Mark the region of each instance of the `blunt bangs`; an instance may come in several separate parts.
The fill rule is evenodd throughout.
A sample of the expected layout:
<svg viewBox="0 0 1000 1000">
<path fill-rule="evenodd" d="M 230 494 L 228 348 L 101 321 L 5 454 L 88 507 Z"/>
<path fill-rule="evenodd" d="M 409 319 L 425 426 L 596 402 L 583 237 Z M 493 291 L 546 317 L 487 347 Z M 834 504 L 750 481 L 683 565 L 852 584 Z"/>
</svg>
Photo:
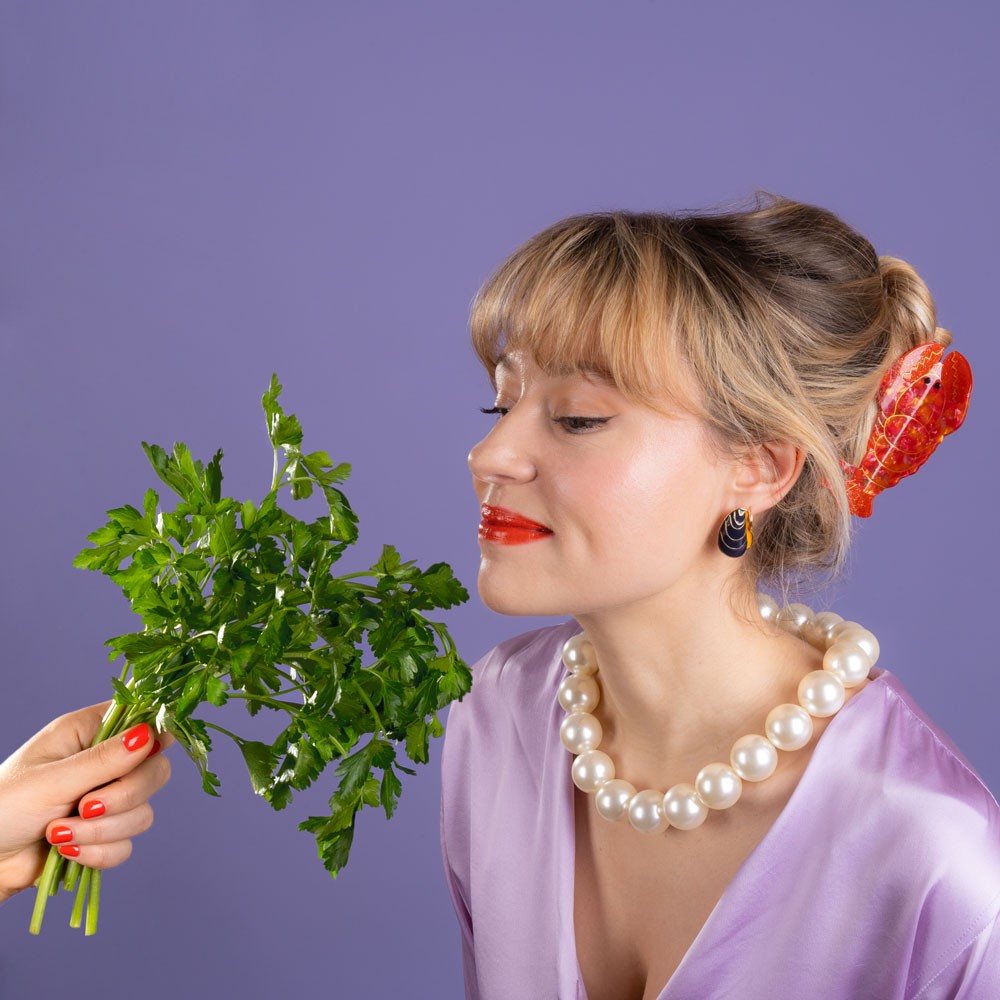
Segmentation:
<svg viewBox="0 0 1000 1000">
<path fill-rule="evenodd" d="M 589 373 L 606 380 L 627 397 L 656 409 L 677 408 L 699 413 L 693 382 L 682 377 L 685 365 L 679 339 L 673 335 L 678 317 L 679 287 L 671 279 L 670 260 L 652 228 L 635 224 L 644 217 L 609 213 L 568 218 L 537 235 L 508 258 L 481 289 L 472 305 L 470 325 L 473 347 L 492 380 L 501 357 L 515 351 L 527 354 L 547 374 Z"/>
</svg>

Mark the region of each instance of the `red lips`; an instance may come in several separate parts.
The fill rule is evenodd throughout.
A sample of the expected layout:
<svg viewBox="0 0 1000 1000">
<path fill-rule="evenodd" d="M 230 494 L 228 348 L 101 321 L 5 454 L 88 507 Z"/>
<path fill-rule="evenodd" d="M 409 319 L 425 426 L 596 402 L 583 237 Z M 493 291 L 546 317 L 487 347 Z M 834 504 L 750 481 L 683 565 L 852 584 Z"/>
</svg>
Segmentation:
<svg viewBox="0 0 1000 1000">
<path fill-rule="evenodd" d="M 479 526 L 479 539 L 502 544 L 521 544 L 542 539 L 551 535 L 553 531 L 544 525 L 505 508 L 497 507 L 483 503 L 481 507 L 481 520 Z"/>
</svg>

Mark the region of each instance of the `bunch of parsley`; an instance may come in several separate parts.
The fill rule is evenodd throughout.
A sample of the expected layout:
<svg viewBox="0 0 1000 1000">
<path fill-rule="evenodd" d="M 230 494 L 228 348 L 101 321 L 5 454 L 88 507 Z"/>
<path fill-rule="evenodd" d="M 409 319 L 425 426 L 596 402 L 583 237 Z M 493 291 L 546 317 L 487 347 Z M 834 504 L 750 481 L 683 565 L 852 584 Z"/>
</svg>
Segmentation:
<svg viewBox="0 0 1000 1000">
<path fill-rule="evenodd" d="M 175 444 L 171 455 L 158 445 L 142 445 L 157 475 L 181 500 L 172 511 L 162 510 L 157 492 L 147 490 L 141 510 L 129 505 L 108 511 L 108 523 L 87 537 L 94 544 L 80 552 L 73 565 L 106 574 L 120 587 L 143 622 L 143 630 L 110 639 L 111 659 L 124 658 L 121 678 L 112 678 L 115 696 L 94 744 L 143 722 L 173 734 L 200 770 L 204 791 L 216 796 L 219 778 L 207 767 L 213 732 L 232 738 L 243 754 L 254 790 L 275 809 L 287 807 L 295 791 L 310 787 L 329 763 L 337 762 L 329 815 L 308 817 L 299 827 L 315 835 L 321 860 L 333 877 L 347 862 L 359 809 L 380 805 L 391 818 L 402 788 L 398 772 L 416 773 L 398 760 L 400 742 L 413 763 L 427 763 L 430 739 L 443 732 L 436 712 L 471 689 L 471 675 L 445 627 L 424 614 L 468 600 L 468 594 L 444 562 L 421 570 L 387 545 L 376 563 L 364 572 L 334 575 L 331 568 L 357 537 L 357 517 L 338 485 L 349 476 L 350 466 L 333 463 L 326 452 L 302 452 L 302 425 L 279 407 L 280 384 L 274 375 L 262 400 L 274 456 L 271 486 L 259 504 L 222 497 L 221 450 L 206 465 L 194 459 L 185 444 Z M 86 934 L 96 929 L 101 873 L 65 860 L 53 846 L 41 876 L 30 931 L 39 933 L 47 899 L 62 885 L 77 892 L 70 925 L 79 927 L 86 909 Z M 240 701 L 252 717 L 264 709 L 281 715 L 284 726 L 271 744 L 246 738 L 194 715 L 206 701 L 215 707 Z M 301 521 L 278 504 L 285 489 L 297 500 L 319 492 L 326 500 L 322 517 Z"/>
</svg>

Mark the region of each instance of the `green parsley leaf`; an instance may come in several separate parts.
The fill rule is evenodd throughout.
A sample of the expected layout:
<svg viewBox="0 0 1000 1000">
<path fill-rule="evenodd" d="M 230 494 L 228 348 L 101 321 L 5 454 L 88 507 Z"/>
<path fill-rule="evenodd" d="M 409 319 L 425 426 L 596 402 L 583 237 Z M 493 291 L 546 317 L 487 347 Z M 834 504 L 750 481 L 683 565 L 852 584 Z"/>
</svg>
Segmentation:
<svg viewBox="0 0 1000 1000">
<path fill-rule="evenodd" d="M 401 773 L 414 773 L 397 760 L 397 741 L 415 764 L 429 761 L 429 741 L 443 732 L 435 712 L 470 689 L 471 676 L 443 624 L 425 617 L 432 609 L 453 607 L 469 597 L 446 563 L 435 563 L 423 571 L 388 544 L 369 571 L 334 576 L 333 567 L 358 536 L 358 517 L 340 487 L 350 474 L 349 463 L 335 463 L 325 450 L 302 451 L 302 424 L 280 406 L 282 386 L 274 374 L 261 400 L 272 454 L 272 478 L 262 496 L 238 501 L 223 495 L 222 450 L 204 464 L 180 441 L 170 450 L 143 441 L 142 447 L 155 474 L 179 500 L 172 509 L 161 508 L 158 492 L 147 488 L 140 506 L 125 504 L 108 510 L 106 523 L 86 537 L 90 544 L 74 557 L 75 566 L 104 574 L 120 588 L 143 624 L 139 630 L 107 640 L 110 658 L 125 661 L 121 676 L 111 680 L 115 698 L 94 745 L 143 721 L 172 734 L 197 767 L 205 793 L 218 796 L 219 778 L 208 766 L 214 731 L 236 741 L 255 792 L 277 811 L 291 805 L 295 793 L 313 785 L 334 765 L 328 816 L 311 816 L 299 826 L 314 835 L 323 865 L 334 876 L 348 862 L 359 810 L 378 806 L 391 818 L 402 793 Z M 205 703 L 231 716 L 241 704 L 249 715 L 276 718 L 281 724 L 272 742 L 245 738 L 218 723 L 194 717 Z M 327 515 L 305 521 L 281 505 L 284 496 L 295 502 L 314 494 L 325 498 Z M 47 868 L 40 886 L 35 931 L 63 861 L 59 855 Z"/>
</svg>

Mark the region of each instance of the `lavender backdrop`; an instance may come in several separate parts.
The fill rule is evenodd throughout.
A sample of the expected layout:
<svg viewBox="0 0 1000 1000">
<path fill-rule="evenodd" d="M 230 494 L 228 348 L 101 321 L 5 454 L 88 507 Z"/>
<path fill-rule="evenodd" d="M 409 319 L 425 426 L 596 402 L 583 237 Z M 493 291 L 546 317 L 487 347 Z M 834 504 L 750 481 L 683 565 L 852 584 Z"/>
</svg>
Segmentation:
<svg viewBox="0 0 1000 1000">
<path fill-rule="evenodd" d="M 275 369 L 311 443 L 355 464 L 348 492 L 363 519 L 358 568 L 388 540 L 422 563 L 445 559 L 474 588 L 477 515 L 464 458 L 485 427 L 488 388 L 466 344 L 467 306 L 479 283 L 509 250 L 540 227 L 570 212 L 615 207 L 666 209 L 707 206 L 764 188 L 828 206 L 923 272 L 978 379 L 970 422 L 918 477 L 882 498 L 859 536 L 851 574 L 829 603 L 875 628 L 884 658 L 996 790 L 1000 781 L 994 734 L 1000 690 L 995 643 L 995 532 L 998 351 L 995 310 L 997 209 L 997 6 L 971 2 L 642 2 L 364 3 L 0 2 L 0 316 L 4 464 L 0 753 L 9 752 L 55 714 L 105 698 L 108 688 L 102 640 L 132 626 L 125 603 L 108 581 L 70 568 L 70 559 L 107 507 L 139 499 L 151 476 L 138 442 L 185 440 L 202 456 L 224 445 L 227 486 L 236 496 L 258 494 L 271 462 L 256 400 Z M 323 792 L 276 816 L 252 797 L 239 756 L 219 744 L 224 798 L 206 799 L 186 758 L 174 752 L 174 780 L 154 801 L 159 816 L 128 865 L 107 878 L 101 933 L 89 941 L 67 928 L 68 898 L 54 901 L 42 939 L 28 939 L 29 893 L 0 911 L 0 996 L 206 996 L 459 997 L 458 936 L 439 867 L 437 757 L 407 786 L 394 823 L 364 816 L 350 867 L 335 883 L 323 873 L 310 838 L 294 829 Z M 447 618 L 470 662 L 501 638 L 537 622 L 498 618 L 472 602 Z"/>
</svg>

